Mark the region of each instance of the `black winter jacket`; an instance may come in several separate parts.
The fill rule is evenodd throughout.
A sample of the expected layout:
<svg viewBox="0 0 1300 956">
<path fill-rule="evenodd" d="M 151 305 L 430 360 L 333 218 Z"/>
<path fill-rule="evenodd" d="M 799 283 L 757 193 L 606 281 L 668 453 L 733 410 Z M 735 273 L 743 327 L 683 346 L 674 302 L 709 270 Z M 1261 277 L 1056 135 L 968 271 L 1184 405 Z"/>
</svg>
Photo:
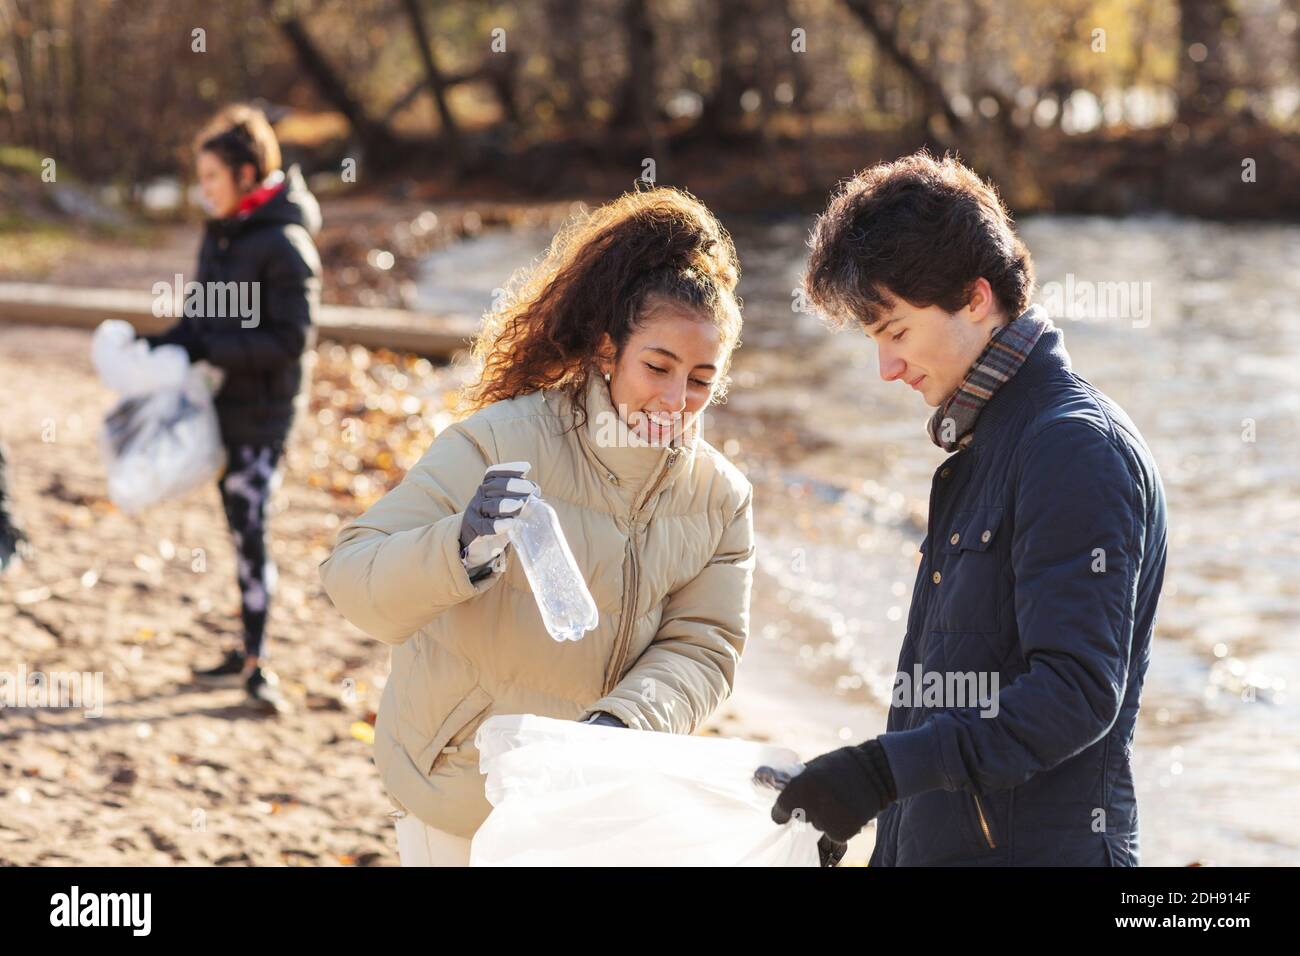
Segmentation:
<svg viewBox="0 0 1300 956">
<path fill-rule="evenodd" d="M 320 227 L 319 205 L 306 186 L 297 165 L 285 172 L 286 188 L 244 217 L 210 220 L 206 223 L 195 280 L 204 288 L 203 302 L 187 303 L 186 314 L 168 331 L 147 338 L 151 345 L 182 344 L 193 360 L 204 359 L 224 370 L 225 378 L 215 400 L 223 440 L 228 444 L 281 444 L 287 437 L 300 401 L 304 352 L 315 343 L 314 320 L 319 307 L 321 265 L 313 239 Z"/>
</svg>

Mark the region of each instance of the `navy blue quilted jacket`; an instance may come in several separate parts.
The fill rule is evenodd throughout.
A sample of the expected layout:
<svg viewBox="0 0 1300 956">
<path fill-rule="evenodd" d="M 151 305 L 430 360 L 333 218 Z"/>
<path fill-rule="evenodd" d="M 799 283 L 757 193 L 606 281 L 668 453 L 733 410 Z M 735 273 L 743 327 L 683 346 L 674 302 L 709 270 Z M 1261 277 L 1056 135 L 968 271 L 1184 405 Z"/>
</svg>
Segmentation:
<svg viewBox="0 0 1300 956">
<path fill-rule="evenodd" d="M 996 393 L 977 420 L 973 443 L 945 460 L 933 477 L 928 525 L 898 669 L 908 680 L 900 686 L 921 691 L 927 674 L 968 675 L 997 687 L 995 707 L 955 696 L 959 682 L 941 677 L 954 691 L 946 697 L 896 693 L 882 741 L 900 798 L 878 817 L 873 865 L 1138 865 L 1138 816 L 1129 757 L 1166 559 L 1166 518 L 1163 488 L 1150 451 L 1124 411 L 1071 370 L 1061 331 L 1049 328 L 1017 374 Z"/>
</svg>

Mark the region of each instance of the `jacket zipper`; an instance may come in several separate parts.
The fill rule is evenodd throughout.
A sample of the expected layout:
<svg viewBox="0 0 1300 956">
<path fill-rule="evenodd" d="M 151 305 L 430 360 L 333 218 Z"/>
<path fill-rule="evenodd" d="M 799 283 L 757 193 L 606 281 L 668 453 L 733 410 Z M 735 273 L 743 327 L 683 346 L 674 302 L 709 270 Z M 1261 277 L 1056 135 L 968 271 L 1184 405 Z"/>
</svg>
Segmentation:
<svg viewBox="0 0 1300 956">
<path fill-rule="evenodd" d="M 981 828 L 985 839 L 990 849 L 996 848 L 996 845 L 991 836 L 991 833 L 984 814 L 982 808 L 978 795 L 972 791 L 972 796 L 975 802 Z"/>
<path fill-rule="evenodd" d="M 625 590 L 624 609 L 624 618 L 615 646 L 615 656 L 614 665 L 608 673 L 605 686 L 602 691 L 602 697 L 610 693 L 620 676 L 630 639 L 630 634 L 635 618 L 635 609 L 638 592 L 640 568 L 635 537 L 637 528 L 636 521 L 677 460 L 680 450 L 672 449 L 669 453 L 667 464 L 639 506 L 634 510 L 629 529 L 628 554 L 631 559 L 632 570 L 630 588 Z"/>
<path fill-rule="evenodd" d="M 633 619 L 639 572 L 639 564 L 636 554 L 636 545 L 631 535 L 628 544 L 628 555 L 631 560 L 632 570 L 629 587 L 625 589 L 624 606 L 624 620 L 615 643 L 615 662 L 607 674 L 605 685 L 602 689 L 602 697 L 610 693 L 617 682 L 625 655 L 624 644 L 630 632 Z"/>
</svg>

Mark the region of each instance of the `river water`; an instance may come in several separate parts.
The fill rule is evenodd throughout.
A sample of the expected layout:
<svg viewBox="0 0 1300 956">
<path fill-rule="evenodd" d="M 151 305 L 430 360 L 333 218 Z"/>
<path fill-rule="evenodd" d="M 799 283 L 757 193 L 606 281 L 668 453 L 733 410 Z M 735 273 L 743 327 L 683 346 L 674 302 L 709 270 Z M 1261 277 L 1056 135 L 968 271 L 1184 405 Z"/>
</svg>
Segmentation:
<svg viewBox="0 0 1300 956">
<path fill-rule="evenodd" d="M 1044 216 L 1026 219 L 1018 226 L 1036 261 L 1041 301 L 1057 318 L 1076 370 L 1120 403 L 1141 429 L 1163 474 L 1169 507 L 1170 555 L 1134 749 L 1144 865 L 1296 864 L 1300 855 L 1300 560 L 1300 226 L 1217 224 L 1169 218 L 1117 219 Z M 858 740 L 881 732 L 925 523 L 930 476 L 943 456 L 923 430 L 928 410 L 905 385 L 880 381 L 873 344 L 860 332 L 830 333 L 816 315 L 798 309 L 797 289 L 809 221 L 791 218 L 729 220 L 742 259 L 745 334 L 733 366 L 733 394 L 704 424 L 704 433 L 755 480 L 761 593 L 780 613 L 755 615 L 758 636 L 791 647 L 792 665 L 810 671 L 843 701 L 841 739 Z M 543 251 L 550 234 L 491 232 L 434 255 L 420 287 L 420 308 L 481 312 L 510 272 Z"/>
</svg>

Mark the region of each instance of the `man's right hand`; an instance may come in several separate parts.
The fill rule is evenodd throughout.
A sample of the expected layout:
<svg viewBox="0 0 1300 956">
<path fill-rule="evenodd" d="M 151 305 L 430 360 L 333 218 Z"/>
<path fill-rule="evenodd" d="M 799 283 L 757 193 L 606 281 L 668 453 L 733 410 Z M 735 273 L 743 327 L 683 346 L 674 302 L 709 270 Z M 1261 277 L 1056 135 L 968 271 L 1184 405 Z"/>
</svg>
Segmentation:
<svg viewBox="0 0 1300 956">
<path fill-rule="evenodd" d="M 486 566 L 503 553 L 509 542 L 507 534 L 515 516 L 530 497 L 540 496 L 540 487 L 523 477 L 532 466 L 527 462 L 512 462 L 488 466 L 480 485 L 464 511 L 460 533 L 461 558 L 472 580 L 480 576 Z"/>
</svg>

